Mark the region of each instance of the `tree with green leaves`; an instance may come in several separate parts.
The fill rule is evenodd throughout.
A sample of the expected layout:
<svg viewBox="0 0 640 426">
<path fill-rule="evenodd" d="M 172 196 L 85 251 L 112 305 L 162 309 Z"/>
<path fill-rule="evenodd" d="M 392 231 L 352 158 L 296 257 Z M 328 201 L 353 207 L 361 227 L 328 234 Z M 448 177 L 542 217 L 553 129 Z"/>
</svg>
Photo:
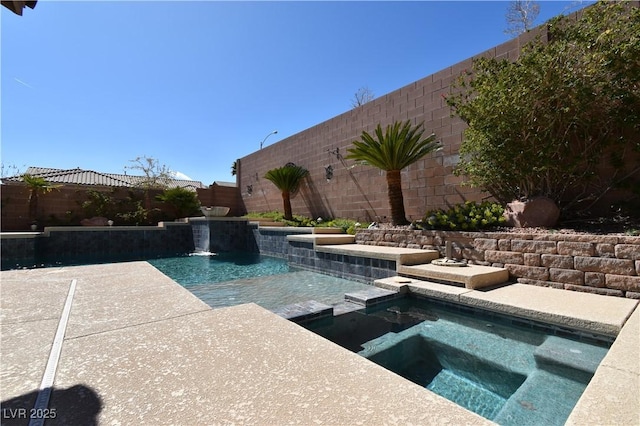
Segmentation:
<svg viewBox="0 0 640 426">
<path fill-rule="evenodd" d="M 38 176 L 33 176 L 29 174 L 25 174 L 21 176 L 29 191 L 29 213 L 30 219 L 33 223 L 37 220 L 38 212 L 38 205 L 39 195 L 48 193 L 60 186 L 58 185 L 51 184 L 42 177 Z"/>
<path fill-rule="evenodd" d="M 640 84 L 640 8 L 617 2 L 600 2 L 585 9 L 582 17 L 576 23 L 559 16 L 548 23 L 548 43 L 538 40 L 525 47 L 516 62 L 482 57 L 474 61 L 473 72 L 463 74 L 447 100 L 453 111 L 468 124 L 460 150 L 461 160 L 456 169 L 457 174 L 465 175 L 468 183 L 487 191 L 501 202 L 544 196 L 553 199 L 564 212 L 587 210 L 609 190 L 639 176 L 640 166 L 629 159 L 640 152 Z M 602 159 L 609 159 L 609 169 L 604 174 Z"/>
<path fill-rule="evenodd" d="M 404 225 L 408 223 L 405 213 L 402 189 L 401 170 L 416 162 L 428 154 L 442 147 L 433 133 L 427 137 L 423 137 L 424 131 L 423 122 L 414 127 L 409 119 L 405 122 L 396 122 L 392 125 L 388 125 L 383 133 L 381 125 L 377 126 L 373 136 L 363 130 L 361 140 L 353 142 L 353 147 L 348 149 L 348 154 L 345 158 L 360 161 L 385 171 L 388 189 L 389 202 L 391 210 L 392 224 L 397 225 Z"/>
<path fill-rule="evenodd" d="M 199 213 L 200 205 L 196 192 L 181 187 L 172 188 L 166 189 L 160 194 L 155 197 L 159 200 L 172 207 L 175 218 L 180 218 Z"/>
<path fill-rule="evenodd" d="M 292 163 L 290 163 L 282 167 L 270 170 L 266 173 L 264 177 L 275 185 L 281 192 L 284 208 L 284 219 L 289 220 L 293 220 L 291 201 L 291 197 L 298 189 L 302 179 L 308 175 L 308 170 Z"/>
</svg>

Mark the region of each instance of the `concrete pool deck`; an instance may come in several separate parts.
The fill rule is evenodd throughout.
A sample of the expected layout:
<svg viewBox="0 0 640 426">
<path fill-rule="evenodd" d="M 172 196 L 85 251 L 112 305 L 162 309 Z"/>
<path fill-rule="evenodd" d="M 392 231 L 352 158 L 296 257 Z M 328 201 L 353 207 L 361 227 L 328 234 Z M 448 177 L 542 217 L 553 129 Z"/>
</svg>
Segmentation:
<svg viewBox="0 0 640 426">
<path fill-rule="evenodd" d="M 127 263 L 10 271 L 0 271 L 1 310 L 0 385 L 3 424 L 28 424 L 28 412 L 34 406 L 55 340 L 60 319 L 65 317 L 65 303 L 71 303 L 47 414 L 56 416 L 45 424 L 218 424 L 223 423 L 256 424 L 314 423 L 323 424 L 493 424 L 433 393 L 254 304 L 249 304 L 214 310 L 144 261 Z M 570 424 L 640 424 L 640 310 L 634 310 L 638 301 L 621 298 L 617 309 L 597 315 L 608 323 L 622 325 L 620 334 L 569 419 Z M 573 309 L 585 312 L 614 298 L 590 295 Z M 495 303 L 505 304 L 517 294 L 497 294 Z M 68 297 L 73 282 L 76 288 L 72 298 Z M 491 290 L 482 293 L 490 300 Z"/>
</svg>

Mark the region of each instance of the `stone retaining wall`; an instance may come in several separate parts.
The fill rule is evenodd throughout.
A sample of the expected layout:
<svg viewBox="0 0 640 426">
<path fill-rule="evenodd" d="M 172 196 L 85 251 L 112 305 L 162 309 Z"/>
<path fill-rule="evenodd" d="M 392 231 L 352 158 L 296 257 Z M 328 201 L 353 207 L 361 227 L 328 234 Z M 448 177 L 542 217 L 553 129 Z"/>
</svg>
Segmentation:
<svg viewBox="0 0 640 426">
<path fill-rule="evenodd" d="M 401 230 L 378 230 L 360 230 L 356 236 L 356 242 L 360 244 L 429 249 L 438 249 L 444 257 L 446 241 L 452 241 L 453 257 L 466 259 L 469 263 L 508 268 L 511 279 L 521 283 L 636 299 L 640 299 L 640 237 L 578 234 L 523 234 L 488 232 L 456 232 Z"/>
</svg>

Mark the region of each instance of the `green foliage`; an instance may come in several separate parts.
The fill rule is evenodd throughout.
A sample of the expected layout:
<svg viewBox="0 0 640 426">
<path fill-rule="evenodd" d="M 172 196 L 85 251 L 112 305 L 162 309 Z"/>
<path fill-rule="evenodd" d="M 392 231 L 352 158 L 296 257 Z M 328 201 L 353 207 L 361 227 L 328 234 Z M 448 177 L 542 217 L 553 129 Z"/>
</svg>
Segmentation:
<svg viewBox="0 0 640 426">
<path fill-rule="evenodd" d="M 485 229 L 501 225 L 505 223 L 504 212 L 504 208 L 499 204 L 486 201 L 479 204 L 475 202 L 468 201 L 463 204 L 456 205 L 447 210 L 440 209 L 428 211 L 419 227 L 426 229 L 469 231 Z"/>
<path fill-rule="evenodd" d="M 308 170 L 302 167 L 290 163 L 282 167 L 270 170 L 265 174 L 265 178 L 273 183 L 279 189 L 283 192 L 293 193 L 297 191 L 301 181 L 308 174 Z"/>
<path fill-rule="evenodd" d="M 175 187 L 177 188 L 166 189 L 160 194 L 155 197 L 159 200 L 171 206 L 175 215 L 175 218 L 187 217 L 199 213 L 200 205 L 196 192 L 180 187 Z"/>
<path fill-rule="evenodd" d="M 429 153 L 441 148 L 440 142 L 435 141 L 434 133 L 423 139 L 424 130 L 422 123 L 412 127 L 411 120 L 404 122 L 396 122 L 392 125 L 388 125 L 383 133 L 380 123 L 376 128 L 373 136 L 365 131 L 362 132 L 361 141 L 353 141 L 353 147 L 348 149 L 347 159 L 353 159 L 386 171 L 389 203 L 391 211 L 391 220 L 394 225 L 402 225 L 408 223 L 405 214 L 402 189 L 401 170 L 416 162 Z"/>
<path fill-rule="evenodd" d="M 281 222 L 283 219 L 283 213 L 276 211 L 272 211 L 270 212 L 250 212 L 243 216 L 244 217 L 250 219 L 268 219 L 275 222 Z"/>
<path fill-rule="evenodd" d="M 38 217 L 38 199 L 40 194 L 45 194 L 51 192 L 51 191 L 60 187 L 60 185 L 55 185 L 50 183 L 43 178 L 38 176 L 33 176 L 29 174 L 23 174 L 22 178 L 24 182 L 29 189 L 29 216 L 32 221 L 36 221 Z"/>
<path fill-rule="evenodd" d="M 501 203 L 538 196 L 549 196 L 565 211 L 570 208 L 586 209 L 610 189 L 640 171 L 636 164 L 632 170 L 621 170 L 626 158 L 640 149 L 640 87 L 638 83 L 640 72 L 640 9 L 615 2 L 600 2 L 586 9 L 582 18 L 575 24 L 568 23 L 566 18 L 557 18 L 548 24 L 550 42 L 531 42 L 516 62 L 484 58 L 474 60 L 474 72 L 463 74 L 447 102 L 468 125 L 460 151 L 461 158 L 455 173 L 467 176 L 469 184 L 487 190 Z M 614 172 L 605 176 L 597 174 L 602 157 L 610 158 Z"/>
<path fill-rule="evenodd" d="M 362 132 L 361 141 L 353 141 L 353 148 L 349 148 L 347 158 L 365 162 L 367 164 L 385 171 L 396 170 L 401 170 L 414 163 L 431 152 L 441 147 L 439 142 L 435 141 L 434 133 L 425 138 L 422 137 L 424 133 L 423 122 L 413 127 L 408 119 L 406 122 L 396 122 L 392 125 L 388 125 L 383 133 L 380 123 L 376 128 L 373 136 L 365 131 Z"/>
<path fill-rule="evenodd" d="M 133 225 L 138 226 L 151 224 L 149 220 L 149 212 L 144 206 L 142 200 L 137 200 L 129 199 L 127 201 L 128 207 L 127 209 L 116 214 L 116 222 L 121 225 Z"/>
<path fill-rule="evenodd" d="M 281 212 L 273 211 L 271 212 L 259 212 L 249 213 L 243 217 L 250 219 L 267 219 L 274 222 L 282 222 L 283 226 L 306 227 L 326 227 L 339 228 L 344 232 L 354 235 L 359 228 L 365 228 L 369 226 L 369 222 L 361 223 L 351 219 L 335 218 L 337 219 L 325 219 L 321 218 L 313 219 L 303 216 L 297 215 L 293 215 L 292 220 L 286 220 Z"/>
<path fill-rule="evenodd" d="M 93 190 L 88 190 L 86 194 L 88 199 L 81 203 L 82 208 L 86 218 L 97 217 L 115 218 L 117 210 L 117 203 L 112 194 L 108 192 Z"/>
<path fill-rule="evenodd" d="M 47 193 L 60 186 L 58 185 L 52 185 L 42 177 L 37 176 L 33 176 L 29 174 L 25 174 L 21 176 L 25 183 L 30 190 L 30 191 L 40 193 Z"/>
<path fill-rule="evenodd" d="M 81 203 L 85 218 L 98 217 L 105 217 L 109 219 L 114 220 L 117 225 L 147 225 L 152 224 L 150 220 L 150 211 L 144 208 L 140 191 L 129 191 L 126 198 L 115 198 L 113 190 L 108 192 L 93 190 L 87 190 L 87 200 Z"/>
<path fill-rule="evenodd" d="M 284 219 L 289 220 L 293 220 L 292 210 L 290 201 L 291 195 L 297 191 L 302 179 L 308 175 L 308 170 L 292 163 L 285 164 L 285 166 L 267 171 L 264 177 L 275 185 L 281 192 L 283 200 L 284 214 Z"/>
<path fill-rule="evenodd" d="M 369 222 L 361 223 L 351 219 L 337 218 L 330 220 L 320 222 L 317 226 L 321 227 L 325 227 L 340 228 L 344 232 L 348 234 L 355 235 L 358 229 L 365 228 L 369 226 Z"/>
</svg>

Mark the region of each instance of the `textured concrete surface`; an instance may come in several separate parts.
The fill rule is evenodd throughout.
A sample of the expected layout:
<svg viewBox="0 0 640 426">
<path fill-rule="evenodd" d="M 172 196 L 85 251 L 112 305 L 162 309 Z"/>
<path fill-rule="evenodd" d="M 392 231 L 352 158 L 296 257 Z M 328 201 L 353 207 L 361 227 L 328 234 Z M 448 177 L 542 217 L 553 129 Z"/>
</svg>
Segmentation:
<svg viewBox="0 0 640 426">
<path fill-rule="evenodd" d="M 316 251 L 321 252 L 380 259 L 396 261 L 398 264 L 409 265 L 428 262 L 439 257 L 439 253 L 435 250 L 428 250 L 404 248 L 366 245 L 356 244 L 345 244 L 343 245 L 324 245 L 316 246 Z"/>
<path fill-rule="evenodd" d="M 533 286 L 524 284 L 513 284 L 487 291 L 471 291 L 460 295 L 460 301 L 466 304 L 557 325 L 609 335 L 616 336 L 637 305 L 637 300 L 618 298 L 579 292 L 571 292 L 553 288 Z"/>
<path fill-rule="evenodd" d="M 145 262 L 6 272 L 0 274 L 3 305 L 2 330 L 2 366 L 0 370 L 3 407 L 31 409 L 43 369 L 70 281 L 76 278 L 77 286 L 49 408 L 57 413 L 54 424 L 313 424 L 427 424 L 431 423 L 492 424 L 484 419 L 390 372 L 375 364 L 253 304 L 213 310 Z M 41 319 L 21 303 L 21 296 L 35 309 L 48 314 Z"/>
<path fill-rule="evenodd" d="M 484 419 L 254 304 L 213 310 L 144 261 L 130 263 L 0 272 L 0 289 L 2 293 L 0 371 L 3 407 L 31 409 L 71 279 L 78 281 L 49 408 L 55 410 L 57 418 L 53 424 L 342 424 L 492 424 Z M 455 296 L 466 303 L 484 305 L 505 312 L 546 312 L 571 323 L 570 314 L 624 328 L 600 367 L 569 420 L 574 424 L 638 424 L 638 373 L 640 316 L 638 312 L 625 324 L 637 301 L 576 293 L 523 285 L 515 285 L 488 291 L 466 290 Z M 428 290 L 434 292 L 443 284 L 433 284 Z M 401 285 L 421 286 L 415 280 Z"/>
<path fill-rule="evenodd" d="M 601 363 L 589 385 L 576 405 L 567 421 L 566 425 L 601 425 L 605 424 L 628 425 L 640 425 L 640 309 L 636 309 L 627 322 L 606 356 Z"/>
<path fill-rule="evenodd" d="M 20 396 L 29 390 L 36 389 L 40 384 L 68 291 L 71 280 L 60 277 L 51 271 L 35 273 L 31 270 L 1 272 L 0 291 L 0 400 L 3 401 Z M 33 394 L 29 399 L 35 401 Z"/>
<path fill-rule="evenodd" d="M 469 265 L 465 267 L 454 267 L 442 266 L 429 263 L 420 265 L 406 266 L 402 266 L 398 267 L 398 273 L 422 278 L 442 280 L 463 284 L 467 289 L 478 289 L 504 283 L 508 281 L 509 277 L 509 273 L 507 269 L 487 266 L 475 265 Z"/>
</svg>

